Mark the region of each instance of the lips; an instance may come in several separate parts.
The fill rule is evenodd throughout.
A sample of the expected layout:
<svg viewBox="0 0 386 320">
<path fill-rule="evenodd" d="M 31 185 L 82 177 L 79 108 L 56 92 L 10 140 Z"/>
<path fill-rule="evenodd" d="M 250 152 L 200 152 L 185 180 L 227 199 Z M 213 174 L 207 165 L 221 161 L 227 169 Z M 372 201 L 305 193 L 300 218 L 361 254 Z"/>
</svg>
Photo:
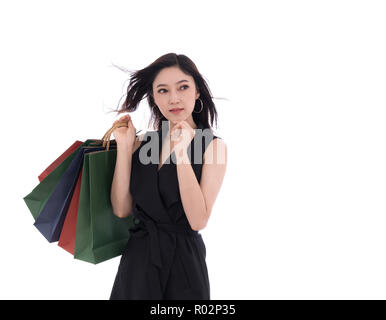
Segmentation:
<svg viewBox="0 0 386 320">
<path fill-rule="evenodd" d="M 183 108 L 174 108 L 172 109 L 168 110 L 170 111 L 174 111 L 183 110 Z"/>
</svg>

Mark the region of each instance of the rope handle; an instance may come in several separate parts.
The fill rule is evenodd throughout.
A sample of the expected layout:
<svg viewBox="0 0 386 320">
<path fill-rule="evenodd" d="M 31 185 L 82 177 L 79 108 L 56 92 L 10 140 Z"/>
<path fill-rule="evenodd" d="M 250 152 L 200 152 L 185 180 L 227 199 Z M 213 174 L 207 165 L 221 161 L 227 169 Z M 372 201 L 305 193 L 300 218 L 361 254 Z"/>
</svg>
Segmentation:
<svg viewBox="0 0 386 320">
<path fill-rule="evenodd" d="M 128 120 L 125 121 L 119 121 L 108 130 L 107 131 L 104 135 L 102 139 L 102 146 L 107 148 L 106 149 L 108 152 L 110 145 L 110 138 L 112 133 L 116 128 L 123 127 L 128 127 Z M 136 132 L 136 135 L 140 132 L 142 131 L 140 130 Z"/>
</svg>

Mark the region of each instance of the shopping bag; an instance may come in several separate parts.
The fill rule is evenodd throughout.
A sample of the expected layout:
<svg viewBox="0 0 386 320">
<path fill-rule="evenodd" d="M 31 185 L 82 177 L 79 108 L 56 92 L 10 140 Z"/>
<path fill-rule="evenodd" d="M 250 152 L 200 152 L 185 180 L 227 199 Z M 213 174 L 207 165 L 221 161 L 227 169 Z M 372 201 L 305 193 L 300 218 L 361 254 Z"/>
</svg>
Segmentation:
<svg viewBox="0 0 386 320">
<path fill-rule="evenodd" d="M 61 233 L 59 238 L 58 245 L 73 255 L 74 255 L 75 246 L 76 228 L 79 201 L 81 181 L 82 177 L 83 167 L 82 168 L 79 175 L 77 181 L 72 197 L 69 208 L 66 215 Z M 111 147 L 116 148 L 116 144 L 114 140 Z M 94 145 L 98 143 L 102 143 L 103 145 L 103 140 L 94 143 Z M 109 142 L 108 146 L 109 148 L 110 144 Z"/>
<path fill-rule="evenodd" d="M 129 238 L 129 230 L 133 225 L 133 220 L 132 215 L 126 218 L 119 218 L 113 214 L 110 198 L 111 186 L 114 173 L 116 158 L 116 149 L 95 152 L 91 152 L 85 155 L 83 163 L 82 179 L 79 202 L 77 219 L 74 258 L 96 264 L 122 254 L 125 246 Z"/>
<path fill-rule="evenodd" d="M 83 142 L 77 140 L 64 152 L 43 171 L 38 177 L 39 181 L 41 182 L 45 178 L 56 168 L 70 155 L 79 147 L 83 144 Z"/>
<path fill-rule="evenodd" d="M 49 197 L 52 192 L 63 174 L 71 163 L 80 148 L 79 146 L 51 172 L 47 176 L 27 195 L 23 198 L 33 217 L 36 220 Z M 82 145 L 82 146 L 87 145 L 93 141 L 87 139 Z"/>
<path fill-rule="evenodd" d="M 69 156 L 79 147 L 84 143 L 77 140 L 64 152 L 44 170 L 38 177 L 40 182 L 43 180 L 55 169 Z M 72 224 L 68 223 L 69 227 L 66 228 L 64 235 L 60 237 L 59 241 L 59 245 L 69 252 L 73 254 L 75 242 L 75 234 L 71 240 L 71 235 L 68 235 L 68 230 L 71 225 Z M 79 178 L 75 190 L 77 193 L 77 199 L 79 199 L 78 184 L 80 185 L 80 180 Z M 70 204 L 71 212 L 74 210 L 72 205 L 73 200 Z M 76 203 L 76 213 L 77 211 L 77 201 Z M 70 216 L 69 221 L 72 221 Z M 75 217 L 75 224 L 76 222 L 76 215 Z M 75 233 L 75 227 L 74 230 Z"/>
<path fill-rule="evenodd" d="M 132 217 L 121 219 L 114 215 L 110 201 L 110 193 L 116 158 L 116 140 L 110 140 L 110 136 L 115 128 L 129 125 L 125 122 L 119 122 L 109 129 L 101 140 L 89 139 L 79 145 L 74 144 L 69 148 L 40 175 L 42 180 L 28 195 L 23 198 L 35 220 L 35 225 L 51 243 L 63 235 L 60 245 L 73 254 L 75 258 L 94 263 L 101 262 L 121 254 L 129 237 L 128 229 L 133 225 Z M 99 153 L 103 156 L 93 157 Z"/>
<path fill-rule="evenodd" d="M 74 255 L 75 244 L 76 228 L 77 217 L 79 200 L 80 190 L 82 175 L 83 168 L 82 168 L 78 177 L 77 181 L 71 200 L 63 225 L 63 227 L 59 238 L 58 245 L 73 255 Z"/>
<path fill-rule="evenodd" d="M 50 195 L 40 213 L 36 219 L 34 225 L 49 242 L 55 242 L 59 240 L 60 233 L 62 229 L 64 220 L 70 203 L 77 179 L 81 170 L 84 156 L 87 153 L 94 150 L 103 150 L 105 147 L 89 146 L 81 146 L 77 152 L 71 163 L 63 174 Z"/>
</svg>

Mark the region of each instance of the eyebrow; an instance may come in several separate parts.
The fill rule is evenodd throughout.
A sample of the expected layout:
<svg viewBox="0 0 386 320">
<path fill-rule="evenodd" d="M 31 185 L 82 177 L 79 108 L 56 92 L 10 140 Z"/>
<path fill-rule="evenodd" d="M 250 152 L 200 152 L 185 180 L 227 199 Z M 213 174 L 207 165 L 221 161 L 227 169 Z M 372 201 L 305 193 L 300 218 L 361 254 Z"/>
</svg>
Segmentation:
<svg viewBox="0 0 386 320">
<path fill-rule="evenodd" d="M 183 80 L 179 80 L 179 81 L 175 83 L 178 84 L 182 82 L 189 82 L 189 81 L 184 79 Z M 158 84 L 156 88 L 157 88 L 161 86 L 168 86 L 165 84 Z"/>
</svg>

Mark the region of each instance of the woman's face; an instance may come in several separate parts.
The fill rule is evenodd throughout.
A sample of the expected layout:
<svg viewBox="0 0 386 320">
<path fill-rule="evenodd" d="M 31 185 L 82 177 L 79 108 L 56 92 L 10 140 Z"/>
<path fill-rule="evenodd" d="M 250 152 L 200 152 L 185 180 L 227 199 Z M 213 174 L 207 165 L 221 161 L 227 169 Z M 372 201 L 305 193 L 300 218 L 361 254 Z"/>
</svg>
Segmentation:
<svg viewBox="0 0 386 320">
<path fill-rule="evenodd" d="M 201 95 L 197 92 L 193 77 L 184 73 L 177 67 L 172 66 L 162 69 L 153 81 L 153 92 L 154 100 L 160 111 L 171 123 L 182 120 L 186 120 L 192 126 L 194 126 L 192 115 L 196 100 Z M 171 110 L 177 108 L 182 110 L 178 112 L 172 112 Z"/>
</svg>

